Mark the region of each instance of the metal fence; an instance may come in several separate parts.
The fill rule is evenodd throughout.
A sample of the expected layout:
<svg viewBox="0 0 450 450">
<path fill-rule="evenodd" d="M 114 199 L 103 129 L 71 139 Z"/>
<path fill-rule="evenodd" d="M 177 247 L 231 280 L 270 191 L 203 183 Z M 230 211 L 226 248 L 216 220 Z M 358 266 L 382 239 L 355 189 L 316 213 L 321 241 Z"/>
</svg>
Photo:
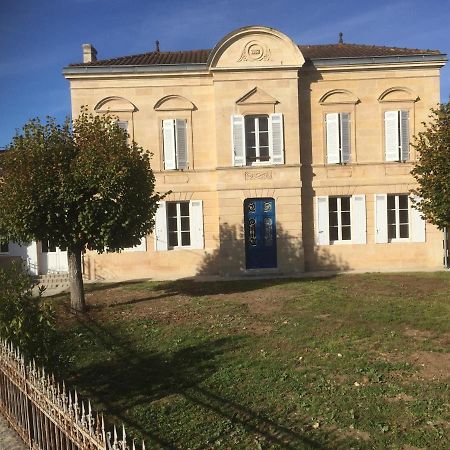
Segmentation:
<svg viewBox="0 0 450 450">
<path fill-rule="evenodd" d="M 80 400 L 76 391 L 72 392 L 66 388 L 64 384 L 57 383 L 52 375 L 45 373 L 44 368 L 37 367 L 35 363 L 26 363 L 25 359 L 18 349 L 11 344 L 0 340 L 0 411 L 23 440 L 30 450 L 137 450 L 134 440 L 128 443 L 124 426 L 119 434 L 114 426 L 113 432 L 106 432 L 103 416 L 92 412 L 90 401 L 86 403 Z M 142 450 L 145 450 L 145 445 L 142 441 Z"/>
</svg>

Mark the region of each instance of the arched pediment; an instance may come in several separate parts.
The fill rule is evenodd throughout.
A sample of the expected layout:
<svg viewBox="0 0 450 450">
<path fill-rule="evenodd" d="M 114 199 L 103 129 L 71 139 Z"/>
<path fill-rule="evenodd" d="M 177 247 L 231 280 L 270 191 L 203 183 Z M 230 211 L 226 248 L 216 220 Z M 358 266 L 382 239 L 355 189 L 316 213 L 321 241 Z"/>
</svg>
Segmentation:
<svg viewBox="0 0 450 450">
<path fill-rule="evenodd" d="M 409 88 L 401 87 L 393 87 L 386 90 L 379 96 L 378 101 L 381 102 L 415 102 L 419 100 L 419 97 L 412 92 Z"/>
<path fill-rule="evenodd" d="M 238 29 L 225 36 L 214 48 L 211 52 L 207 64 L 208 68 L 213 69 L 232 69 L 261 68 L 288 67 L 299 68 L 304 64 L 305 60 L 301 52 L 298 47 L 289 37 L 275 29 L 261 26 L 251 26 Z"/>
<path fill-rule="evenodd" d="M 154 110 L 159 111 L 168 111 L 189 110 L 195 110 L 196 108 L 194 104 L 190 101 L 184 97 L 176 95 L 168 95 L 158 100 L 154 106 Z"/>
<path fill-rule="evenodd" d="M 128 100 L 124 98 L 115 96 L 110 96 L 112 97 L 107 97 L 99 101 L 95 107 L 94 110 L 99 113 L 116 112 L 133 112 L 137 111 L 137 107 L 132 103 Z"/>
<path fill-rule="evenodd" d="M 237 105 L 247 105 L 268 104 L 277 104 L 278 100 L 271 96 L 261 89 L 256 87 L 251 90 L 238 99 L 236 102 Z"/>
<path fill-rule="evenodd" d="M 336 89 L 327 92 L 320 98 L 319 103 L 323 105 L 332 104 L 355 104 L 360 103 L 360 99 L 354 94 L 350 91 L 343 89 Z"/>
</svg>

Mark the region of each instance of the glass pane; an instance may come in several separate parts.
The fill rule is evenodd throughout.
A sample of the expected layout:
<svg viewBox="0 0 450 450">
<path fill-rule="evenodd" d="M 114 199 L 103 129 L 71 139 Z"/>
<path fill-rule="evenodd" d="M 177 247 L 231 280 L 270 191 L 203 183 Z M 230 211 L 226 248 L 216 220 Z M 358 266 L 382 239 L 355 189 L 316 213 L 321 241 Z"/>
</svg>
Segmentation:
<svg viewBox="0 0 450 450">
<path fill-rule="evenodd" d="M 338 217 L 337 212 L 330 211 L 329 216 L 329 225 L 332 226 L 337 226 L 338 224 Z"/>
<path fill-rule="evenodd" d="M 341 197 L 341 211 L 350 211 L 350 197 Z"/>
<path fill-rule="evenodd" d="M 260 116 L 259 119 L 259 131 L 268 131 L 268 117 L 266 116 Z"/>
<path fill-rule="evenodd" d="M 168 202 L 167 205 L 167 213 L 168 217 L 174 217 L 177 215 L 176 208 L 176 203 L 172 202 Z"/>
<path fill-rule="evenodd" d="M 173 232 L 177 230 L 177 219 L 175 218 L 168 218 L 168 228 L 169 232 Z"/>
<path fill-rule="evenodd" d="M 255 120 L 254 116 L 246 116 L 245 119 L 245 126 L 246 132 L 254 131 L 255 129 Z"/>
<path fill-rule="evenodd" d="M 247 161 L 249 161 L 251 162 L 256 160 L 256 151 L 254 147 L 248 147 L 247 150 Z"/>
<path fill-rule="evenodd" d="M 0 245 L 0 252 L 5 253 L 7 253 L 9 249 L 8 243 L 4 242 L 1 242 Z"/>
<path fill-rule="evenodd" d="M 181 235 L 181 241 L 182 241 L 181 245 L 184 246 L 189 246 L 190 244 L 190 233 L 188 232 L 182 232 Z"/>
<path fill-rule="evenodd" d="M 342 228 L 342 240 L 351 240 L 351 227 L 347 226 L 343 227 Z"/>
<path fill-rule="evenodd" d="M 404 225 L 400 225 L 400 238 L 408 238 L 409 236 L 409 228 L 408 224 L 402 224 Z"/>
<path fill-rule="evenodd" d="M 169 232 L 168 236 L 169 238 L 169 242 L 168 243 L 170 247 L 174 247 L 178 245 L 178 240 L 177 233 L 175 232 Z"/>
<path fill-rule="evenodd" d="M 56 252 L 56 245 L 52 242 L 49 241 L 48 246 L 48 252 Z"/>
<path fill-rule="evenodd" d="M 255 134 L 253 133 L 246 133 L 246 146 L 247 148 L 251 147 L 255 147 Z"/>
<path fill-rule="evenodd" d="M 408 210 L 400 210 L 399 213 L 400 223 L 403 224 L 408 224 Z"/>
<path fill-rule="evenodd" d="M 268 133 L 264 132 L 259 134 L 259 143 L 260 147 L 268 147 L 269 144 L 268 139 Z"/>
<path fill-rule="evenodd" d="M 189 217 L 182 217 L 181 220 L 181 230 L 184 231 L 189 231 L 190 227 L 189 226 Z"/>
<path fill-rule="evenodd" d="M 390 209 L 395 209 L 395 196 L 389 195 L 387 197 L 387 208 Z"/>
<path fill-rule="evenodd" d="M 331 197 L 329 199 L 329 210 L 332 211 L 337 211 L 337 198 Z"/>
<path fill-rule="evenodd" d="M 341 219 L 343 227 L 345 225 L 350 225 L 350 212 L 345 212 L 341 214 Z"/>
<path fill-rule="evenodd" d="M 329 237 L 330 241 L 337 241 L 338 239 L 338 228 L 336 227 L 330 227 L 329 232 Z"/>
<path fill-rule="evenodd" d="M 180 205 L 180 210 L 181 216 L 189 216 L 189 203 L 187 202 L 181 202 Z"/>
<path fill-rule="evenodd" d="M 388 210 L 388 224 L 395 224 L 396 220 L 395 219 L 395 210 Z"/>
<path fill-rule="evenodd" d="M 396 229 L 395 225 L 388 225 L 388 239 L 395 239 L 396 237 Z"/>
<path fill-rule="evenodd" d="M 260 148 L 260 161 L 269 161 L 269 148 L 267 147 L 263 148 Z"/>
<path fill-rule="evenodd" d="M 406 195 L 399 195 L 399 208 L 402 209 L 407 209 L 408 207 L 408 196 Z"/>
</svg>

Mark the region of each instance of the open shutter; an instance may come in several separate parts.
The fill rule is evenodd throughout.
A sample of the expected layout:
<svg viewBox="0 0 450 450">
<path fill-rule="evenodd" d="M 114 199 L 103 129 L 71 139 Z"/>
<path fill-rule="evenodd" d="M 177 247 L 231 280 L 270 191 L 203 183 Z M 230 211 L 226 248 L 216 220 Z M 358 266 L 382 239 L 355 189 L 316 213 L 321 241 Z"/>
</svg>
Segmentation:
<svg viewBox="0 0 450 450">
<path fill-rule="evenodd" d="M 163 135 L 164 159 L 164 166 L 166 170 L 172 170 L 176 169 L 176 162 L 175 139 L 175 120 L 171 119 L 163 120 Z"/>
<path fill-rule="evenodd" d="M 164 251 L 168 249 L 167 222 L 166 206 L 166 202 L 158 202 L 158 208 L 155 215 L 155 226 L 154 230 L 155 246 L 156 251 Z"/>
<path fill-rule="evenodd" d="M 342 163 L 346 163 L 350 162 L 351 156 L 350 133 L 350 113 L 341 113 L 341 141 Z"/>
<path fill-rule="evenodd" d="M 321 196 L 316 198 L 316 216 L 317 232 L 316 241 L 317 245 L 329 245 L 329 217 L 328 196 Z"/>
<path fill-rule="evenodd" d="M 204 249 L 204 239 L 203 216 L 203 205 L 201 200 L 192 200 L 189 205 L 190 209 L 190 223 L 191 243 L 191 247 L 197 249 Z"/>
<path fill-rule="evenodd" d="M 410 145 L 409 138 L 409 111 L 402 110 L 400 113 L 400 129 L 401 151 L 401 161 L 405 161 L 409 160 L 409 149 Z"/>
<path fill-rule="evenodd" d="M 177 169 L 188 169 L 188 160 L 187 137 L 187 124 L 186 120 L 176 119 L 175 122 L 176 147 L 176 153 Z"/>
<path fill-rule="evenodd" d="M 327 153 L 327 163 L 331 164 L 340 163 L 339 148 L 339 113 L 331 113 L 326 115 L 326 131 Z"/>
<path fill-rule="evenodd" d="M 416 209 L 411 203 L 411 223 L 410 227 L 411 231 L 411 240 L 414 242 L 425 242 L 426 240 L 425 229 L 426 221 L 422 218 L 421 214 L 418 209 Z M 414 197 L 417 202 L 421 199 L 418 197 Z"/>
<path fill-rule="evenodd" d="M 387 194 L 375 194 L 375 243 L 388 243 L 387 215 Z"/>
<path fill-rule="evenodd" d="M 399 161 L 399 135 L 398 131 L 399 127 L 398 116 L 398 111 L 387 111 L 384 113 L 385 127 L 385 155 L 386 161 Z"/>
<path fill-rule="evenodd" d="M 352 214 L 351 221 L 352 243 L 359 244 L 366 244 L 367 241 L 366 236 L 366 214 L 365 195 L 353 195 L 352 198 Z"/>
<path fill-rule="evenodd" d="M 270 114 L 269 127 L 269 149 L 272 159 L 273 164 L 284 164 L 284 147 L 283 124 L 283 114 L 280 113 Z"/>
<path fill-rule="evenodd" d="M 244 115 L 232 115 L 232 157 L 234 166 L 244 166 L 246 161 L 245 142 L 245 134 Z"/>
</svg>

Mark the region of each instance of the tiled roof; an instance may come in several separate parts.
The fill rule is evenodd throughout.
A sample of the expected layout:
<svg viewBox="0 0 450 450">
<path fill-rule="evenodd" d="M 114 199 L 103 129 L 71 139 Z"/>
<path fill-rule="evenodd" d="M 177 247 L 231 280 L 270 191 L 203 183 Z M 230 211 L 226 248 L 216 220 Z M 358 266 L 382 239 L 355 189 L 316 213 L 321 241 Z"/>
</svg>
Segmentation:
<svg viewBox="0 0 450 450">
<path fill-rule="evenodd" d="M 305 58 L 311 60 L 329 58 L 352 58 L 369 57 L 392 56 L 423 55 L 441 55 L 440 51 L 436 50 L 426 50 L 406 48 L 352 44 L 331 44 L 327 45 L 298 45 Z M 197 64 L 205 64 L 211 51 L 212 50 L 190 50 L 186 51 L 164 52 L 151 52 L 140 54 L 96 61 L 88 63 L 80 63 L 70 64 L 70 67 L 101 66 L 134 66 L 157 65 Z"/>
</svg>

